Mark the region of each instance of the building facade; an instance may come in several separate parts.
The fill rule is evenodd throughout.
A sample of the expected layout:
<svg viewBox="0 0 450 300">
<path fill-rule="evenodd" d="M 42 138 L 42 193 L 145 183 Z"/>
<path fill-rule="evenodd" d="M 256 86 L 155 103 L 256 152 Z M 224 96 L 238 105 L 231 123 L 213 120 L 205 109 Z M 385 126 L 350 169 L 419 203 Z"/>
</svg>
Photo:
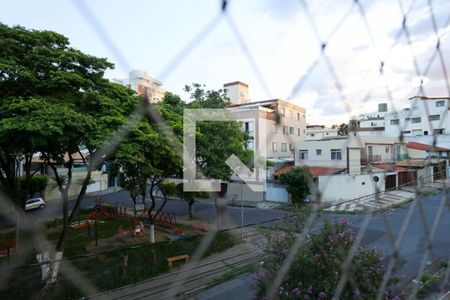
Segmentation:
<svg viewBox="0 0 450 300">
<path fill-rule="evenodd" d="M 331 137 L 335 137 L 338 136 L 338 128 L 328 128 L 324 126 L 326 125 L 306 125 L 306 139 L 309 140 L 318 140 Z"/>
<path fill-rule="evenodd" d="M 289 162 L 294 162 L 294 143 L 305 140 L 306 134 L 306 114 L 305 109 L 289 102 L 277 99 L 244 103 L 242 104 L 232 104 L 228 109 L 238 121 L 243 122 L 243 129 L 249 134 L 251 138 L 247 145 L 247 148 L 261 154 L 266 156 L 268 160 L 276 163 Z"/>
<path fill-rule="evenodd" d="M 162 88 L 163 83 L 151 77 L 146 71 L 140 70 L 132 70 L 129 74 L 129 78 L 125 79 L 114 79 L 111 81 L 121 84 L 130 88 L 137 92 L 138 95 L 143 95 L 146 93 L 151 103 L 162 101 L 166 92 L 166 90 Z"/>
</svg>

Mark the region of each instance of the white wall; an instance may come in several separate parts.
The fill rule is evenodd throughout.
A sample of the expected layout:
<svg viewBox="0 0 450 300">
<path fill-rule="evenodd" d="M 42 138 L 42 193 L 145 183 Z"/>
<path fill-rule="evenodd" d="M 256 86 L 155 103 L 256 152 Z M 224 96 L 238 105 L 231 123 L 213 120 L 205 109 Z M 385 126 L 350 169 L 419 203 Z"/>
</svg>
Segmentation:
<svg viewBox="0 0 450 300">
<path fill-rule="evenodd" d="M 335 139 L 315 141 L 307 141 L 296 143 L 295 152 L 295 165 L 304 165 L 322 167 L 329 167 L 346 168 L 346 150 L 348 141 L 346 137 L 341 139 Z M 331 160 L 331 149 L 341 149 L 341 160 Z M 308 160 L 300 160 L 300 150 L 308 150 Z M 317 150 L 321 150 L 321 155 L 317 155 Z"/>
<path fill-rule="evenodd" d="M 353 176 L 342 174 L 344 175 L 319 176 L 319 190 L 321 193 L 323 202 L 336 202 L 355 199 L 358 198 L 373 194 L 376 192 L 375 186 L 377 186 L 380 192 L 385 191 L 385 177 L 384 173 L 376 173 L 373 175 L 365 175 Z M 378 176 L 379 180 L 376 184 L 374 180 L 374 176 Z"/>
</svg>

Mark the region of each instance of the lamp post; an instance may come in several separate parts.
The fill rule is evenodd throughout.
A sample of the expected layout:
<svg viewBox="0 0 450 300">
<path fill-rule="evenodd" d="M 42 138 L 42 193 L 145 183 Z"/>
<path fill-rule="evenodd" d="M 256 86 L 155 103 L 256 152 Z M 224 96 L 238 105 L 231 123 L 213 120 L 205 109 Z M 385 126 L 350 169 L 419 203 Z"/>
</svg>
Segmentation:
<svg viewBox="0 0 450 300">
<path fill-rule="evenodd" d="M 243 182 L 242 178 L 240 183 L 241 187 L 241 239 L 243 239 L 243 233 L 244 219 L 243 202 L 243 191 L 242 193 L 243 189 Z"/>
</svg>

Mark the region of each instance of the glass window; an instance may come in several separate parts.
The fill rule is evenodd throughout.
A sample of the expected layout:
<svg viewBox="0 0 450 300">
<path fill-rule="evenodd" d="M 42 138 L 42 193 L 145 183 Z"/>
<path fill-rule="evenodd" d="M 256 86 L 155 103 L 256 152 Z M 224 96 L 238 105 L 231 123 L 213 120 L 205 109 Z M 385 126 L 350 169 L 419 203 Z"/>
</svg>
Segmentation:
<svg viewBox="0 0 450 300">
<path fill-rule="evenodd" d="M 438 100 L 440 101 L 436 101 L 436 107 L 441 107 L 445 106 L 445 100 Z"/>
<path fill-rule="evenodd" d="M 289 134 L 294 135 L 294 127 L 289 127 Z"/>
<path fill-rule="evenodd" d="M 385 147 L 385 152 L 388 153 L 390 152 L 390 147 L 388 146 Z"/>
<path fill-rule="evenodd" d="M 322 154 L 322 150 L 320 149 L 316 149 L 316 156 L 321 156 Z"/>
<path fill-rule="evenodd" d="M 283 116 L 284 118 L 285 114 L 285 108 L 281 108 L 281 116 Z"/>
<path fill-rule="evenodd" d="M 390 119 L 390 124 L 393 125 L 398 125 L 399 123 L 399 119 L 392 119 L 391 121 Z"/>
<path fill-rule="evenodd" d="M 301 136 L 301 129 L 299 129 L 297 130 L 298 136 Z"/>
<path fill-rule="evenodd" d="M 412 118 L 411 121 L 413 123 L 421 123 L 421 117 L 414 117 L 416 118 Z"/>
<path fill-rule="evenodd" d="M 252 121 L 247 122 L 243 123 L 245 124 L 245 132 L 253 132 L 254 130 L 254 122 Z"/>
<path fill-rule="evenodd" d="M 410 118 L 408 117 L 404 119 L 406 120 L 404 121 L 410 121 Z"/>
<path fill-rule="evenodd" d="M 277 152 L 277 143 L 276 142 L 272 142 L 272 150 L 273 152 Z"/>
<path fill-rule="evenodd" d="M 283 134 L 286 135 L 288 134 L 288 127 L 287 126 L 283 126 Z"/>
<path fill-rule="evenodd" d="M 252 140 L 248 140 L 247 142 L 246 149 L 249 150 L 254 150 L 254 141 Z"/>
<path fill-rule="evenodd" d="M 435 134 L 445 134 L 445 129 L 443 128 L 439 128 L 441 129 L 434 129 L 433 132 Z"/>
<path fill-rule="evenodd" d="M 300 113 L 297 113 L 297 120 L 300 120 Z"/>
<path fill-rule="evenodd" d="M 331 149 L 331 160 L 342 160 L 342 158 L 341 149 Z"/>
<path fill-rule="evenodd" d="M 429 121 L 435 121 L 440 120 L 440 115 L 430 115 L 429 117 Z"/>
<path fill-rule="evenodd" d="M 299 158 L 302 160 L 308 160 L 308 150 L 299 150 Z"/>
<path fill-rule="evenodd" d="M 287 152 L 287 143 L 281 143 L 281 152 Z"/>
</svg>

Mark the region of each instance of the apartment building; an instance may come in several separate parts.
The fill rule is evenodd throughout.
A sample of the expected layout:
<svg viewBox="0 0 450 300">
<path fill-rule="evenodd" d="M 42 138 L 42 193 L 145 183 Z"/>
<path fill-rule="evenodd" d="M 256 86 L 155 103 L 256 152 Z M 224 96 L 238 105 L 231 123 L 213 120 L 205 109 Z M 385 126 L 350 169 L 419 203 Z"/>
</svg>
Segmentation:
<svg viewBox="0 0 450 300">
<path fill-rule="evenodd" d="M 338 128 L 329 128 L 324 125 L 306 125 L 306 140 L 318 140 L 331 137 L 335 137 L 338 136 Z"/>
<path fill-rule="evenodd" d="M 402 135 L 412 140 L 416 140 L 427 143 L 427 141 L 431 142 L 431 138 L 415 138 L 422 136 L 446 135 L 450 134 L 450 118 L 446 117 L 449 109 L 449 103 L 450 97 L 432 97 L 416 96 L 410 98 L 410 107 L 397 111 L 388 112 L 387 103 L 380 103 L 378 112 L 361 114 L 360 119 L 351 121 L 349 130 L 353 135 L 360 136 L 388 136 L 393 137 Z"/>
<path fill-rule="evenodd" d="M 398 136 L 402 134 L 405 136 L 413 136 L 442 135 L 450 133 L 450 120 L 447 116 L 447 112 L 449 108 L 449 101 L 450 97 L 430 97 L 416 96 L 409 99 L 410 103 L 410 107 L 397 112 L 388 112 L 385 116 L 385 136 Z"/>
<path fill-rule="evenodd" d="M 277 163 L 290 162 L 294 162 L 294 154 L 293 149 L 296 142 L 305 140 L 306 132 L 306 113 L 305 109 L 301 107 L 280 99 L 275 99 L 252 102 L 248 101 L 248 85 L 239 82 L 229 83 L 224 85 L 225 89 L 245 91 L 242 93 L 230 93 L 230 97 L 234 95 L 239 98 L 230 98 L 231 104 L 228 108 L 235 118 L 243 123 L 244 130 L 251 136 L 251 140 L 247 143 L 247 148 L 267 157 L 268 160 Z"/>
<path fill-rule="evenodd" d="M 166 91 L 166 90 L 162 88 L 163 83 L 151 77 L 146 71 L 140 70 L 133 70 L 129 72 L 129 78 L 125 79 L 114 79 L 111 81 L 124 85 L 134 90 L 138 93 L 136 94 L 143 95 L 146 91 L 150 102 L 158 102 L 162 100 Z"/>
</svg>

